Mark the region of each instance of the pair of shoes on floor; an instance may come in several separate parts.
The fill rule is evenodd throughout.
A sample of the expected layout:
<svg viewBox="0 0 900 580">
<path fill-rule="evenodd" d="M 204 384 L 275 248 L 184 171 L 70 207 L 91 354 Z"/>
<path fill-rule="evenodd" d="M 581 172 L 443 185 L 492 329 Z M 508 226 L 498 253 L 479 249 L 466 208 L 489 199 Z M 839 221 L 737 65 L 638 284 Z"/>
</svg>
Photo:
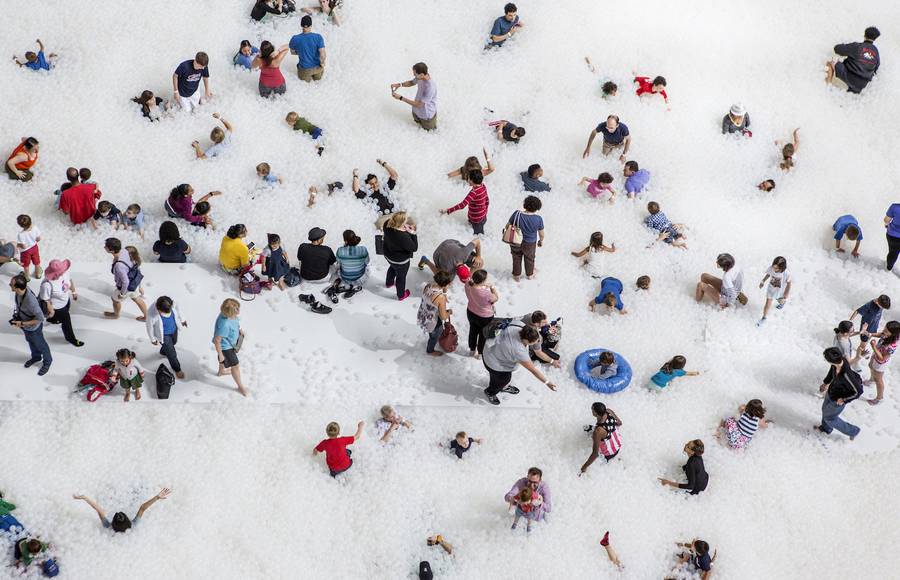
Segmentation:
<svg viewBox="0 0 900 580">
<path fill-rule="evenodd" d="M 301 302 L 309 305 L 312 312 L 322 314 L 327 314 L 332 312 L 332 308 L 322 304 L 316 300 L 313 295 L 309 294 L 301 294 L 297 296 Z"/>
</svg>

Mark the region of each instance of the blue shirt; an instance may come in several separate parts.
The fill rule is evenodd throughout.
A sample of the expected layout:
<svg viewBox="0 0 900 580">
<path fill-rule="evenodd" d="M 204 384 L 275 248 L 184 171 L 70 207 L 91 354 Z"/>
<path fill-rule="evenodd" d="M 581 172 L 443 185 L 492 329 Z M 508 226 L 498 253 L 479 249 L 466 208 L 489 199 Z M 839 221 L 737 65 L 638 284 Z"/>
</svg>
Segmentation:
<svg viewBox="0 0 900 580">
<path fill-rule="evenodd" d="M 891 220 L 888 224 L 887 229 L 887 235 L 894 237 L 900 237 L 900 203 L 893 203 L 886 212 L 886 217 L 891 218 Z M 862 239 L 861 235 L 859 239 Z"/>
<path fill-rule="evenodd" d="M 519 211 L 513 213 L 507 223 L 514 224 L 517 218 L 519 227 L 522 231 L 523 237 L 523 243 L 535 243 L 538 239 L 538 232 L 544 229 L 544 224 L 541 216 L 534 214 L 529 214 Z"/>
<path fill-rule="evenodd" d="M 874 333 L 878 331 L 878 327 L 881 319 L 883 310 L 873 299 L 857 309 L 857 311 L 860 315 L 862 324 L 869 332 Z"/>
<path fill-rule="evenodd" d="M 858 241 L 863 239 L 862 231 L 857 220 L 854 216 L 848 214 L 841 216 L 834 222 L 833 227 L 835 233 L 834 240 L 841 240 L 844 236 L 847 228 L 852 225 L 858 228 L 860 233 L 859 234 Z"/>
<path fill-rule="evenodd" d="M 336 257 L 340 268 L 339 274 L 342 281 L 349 282 L 353 282 L 359 280 L 366 272 L 369 256 L 367 247 L 358 245 L 356 246 L 343 246 L 339 248 L 336 253 Z"/>
<path fill-rule="evenodd" d="M 625 188 L 627 193 L 634 194 L 641 193 L 650 181 L 650 172 L 645 169 L 640 169 L 625 180 Z"/>
<path fill-rule="evenodd" d="M 139 230 L 144 230 L 144 214 L 141 210 L 133 219 L 127 216 L 127 212 L 122 214 L 122 223 L 126 225 L 135 227 Z"/>
<path fill-rule="evenodd" d="M 498 17 L 494 22 L 491 32 L 491 36 L 503 36 L 509 33 L 512 28 L 520 21 L 517 14 L 513 21 L 509 22 L 504 16 Z M 498 42 L 491 41 L 491 46 L 501 46 L 505 41 L 505 39 Z"/>
<path fill-rule="evenodd" d="M 614 295 L 616 302 L 614 307 L 618 310 L 623 310 L 624 306 L 621 300 L 620 296 L 623 289 L 622 281 L 612 277 L 607 277 L 602 280 L 600 290 L 594 301 L 597 305 L 603 303 L 606 295 L 610 293 Z"/>
<path fill-rule="evenodd" d="M 221 337 L 221 349 L 224 350 L 234 349 L 237 343 L 239 336 L 239 318 L 229 319 L 221 314 L 217 318 L 215 324 L 214 337 Z"/>
<path fill-rule="evenodd" d="M 30 62 L 26 62 L 24 65 L 25 67 L 35 71 L 44 70 L 50 70 L 50 66 L 46 59 L 43 51 L 39 51 L 37 54 L 37 60 Z"/>
<path fill-rule="evenodd" d="M 596 127 L 596 131 L 604 136 L 603 137 L 604 143 L 611 145 L 620 145 L 630 133 L 627 127 L 624 123 L 619 123 L 614 131 L 610 132 L 607 127 L 605 120 Z"/>
<path fill-rule="evenodd" d="M 325 47 L 323 38 L 320 34 L 311 32 L 296 35 L 291 38 L 289 45 L 291 52 L 299 56 L 298 69 L 306 69 L 320 67 L 321 64 L 318 50 Z"/>
<path fill-rule="evenodd" d="M 249 70 L 251 67 L 254 56 L 260 51 L 255 47 L 251 47 L 251 54 L 248 56 L 239 51 L 233 58 L 233 63 L 238 66 L 242 67 Z"/>
<path fill-rule="evenodd" d="M 202 78 L 209 77 L 209 71 L 207 66 L 200 70 L 196 70 L 193 65 L 194 60 L 186 60 L 181 63 L 174 72 L 177 77 L 178 94 L 183 97 L 191 97 L 197 90 Z"/>
<path fill-rule="evenodd" d="M 177 332 L 177 325 L 173 312 L 167 315 L 160 312 L 160 317 L 162 322 L 163 334 L 164 336 L 171 335 L 175 335 Z"/>
<path fill-rule="evenodd" d="M 208 158 L 214 158 L 226 152 L 231 144 L 232 132 L 227 130 L 226 129 L 224 138 L 220 143 L 216 143 L 209 147 L 203 154 Z"/>
<path fill-rule="evenodd" d="M 673 369 L 671 373 L 668 373 L 663 370 L 659 371 L 651 377 L 651 381 L 656 385 L 663 388 L 668 386 L 668 385 L 674 378 L 684 376 L 686 375 L 686 371 L 682 369 Z"/>
<path fill-rule="evenodd" d="M 267 183 L 271 184 L 279 182 L 278 181 L 278 177 L 273 174 L 269 174 L 263 177 L 263 180 Z"/>
</svg>

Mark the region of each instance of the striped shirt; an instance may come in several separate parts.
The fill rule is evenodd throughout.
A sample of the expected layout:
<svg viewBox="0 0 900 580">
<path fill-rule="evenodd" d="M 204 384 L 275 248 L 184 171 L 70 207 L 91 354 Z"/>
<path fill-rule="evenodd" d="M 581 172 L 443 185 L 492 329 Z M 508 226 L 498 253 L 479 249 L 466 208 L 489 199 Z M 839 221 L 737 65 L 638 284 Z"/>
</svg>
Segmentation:
<svg viewBox="0 0 900 580">
<path fill-rule="evenodd" d="M 753 437 L 758 428 L 760 418 L 752 417 L 746 413 L 742 413 L 738 421 L 738 426 L 741 433 L 749 439 Z"/>
<path fill-rule="evenodd" d="M 366 247 L 361 245 L 351 246 L 346 246 L 339 247 L 336 253 L 337 260 L 340 268 L 339 274 L 341 279 L 346 282 L 353 282 L 358 280 L 366 273 L 367 265 L 369 262 L 369 255 Z"/>
<path fill-rule="evenodd" d="M 621 447 L 621 440 L 617 430 L 616 421 L 610 414 L 605 421 L 597 423 L 597 428 L 602 428 L 607 432 L 607 436 L 599 443 L 599 451 L 604 457 L 608 458 L 618 453 Z"/>
<path fill-rule="evenodd" d="M 459 204 L 447 209 L 447 215 L 468 206 L 468 221 L 473 224 L 485 221 L 487 216 L 489 204 L 489 200 L 487 188 L 484 184 L 480 184 L 473 187 L 464 199 Z"/>
</svg>

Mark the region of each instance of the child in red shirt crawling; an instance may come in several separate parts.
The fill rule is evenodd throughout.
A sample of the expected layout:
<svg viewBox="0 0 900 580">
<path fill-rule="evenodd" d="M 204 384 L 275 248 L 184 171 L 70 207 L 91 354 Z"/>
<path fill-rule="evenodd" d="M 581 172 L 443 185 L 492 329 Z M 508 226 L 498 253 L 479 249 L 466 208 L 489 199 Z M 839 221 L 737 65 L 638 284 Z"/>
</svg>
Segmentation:
<svg viewBox="0 0 900 580">
<path fill-rule="evenodd" d="M 330 475 L 333 477 L 348 470 L 352 466 L 351 451 L 345 448 L 360 439 L 365 423 L 364 421 L 360 421 L 357 426 L 357 430 L 354 436 L 344 437 L 339 437 L 341 429 L 339 424 L 335 422 L 330 422 L 326 427 L 326 432 L 328 439 L 323 440 L 314 448 L 313 457 L 322 452 L 326 453 L 326 463 L 329 468 Z"/>
<path fill-rule="evenodd" d="M 661 76 L 657 76 L 651 81 L 649 77 L 636 76 L 633 82 L 637 84 L 637 88 L 636 92 L 637 96 L 641 96 L 645 94 L 660 94 L 664 99 L 664 101 L 668 104 L 667 94 L 665 90 L 667 83 L 665 78 Z"/>
</svg>

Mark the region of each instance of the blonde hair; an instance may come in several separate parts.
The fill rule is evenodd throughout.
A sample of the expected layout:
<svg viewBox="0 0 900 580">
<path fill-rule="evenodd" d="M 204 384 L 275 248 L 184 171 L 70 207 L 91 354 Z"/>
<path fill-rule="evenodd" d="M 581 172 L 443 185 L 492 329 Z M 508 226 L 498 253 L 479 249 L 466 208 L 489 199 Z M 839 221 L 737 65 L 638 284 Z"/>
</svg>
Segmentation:
<svg viewBox="0 0 900 580">
<path fill-rule="evenodd" d="M 220 310 L 221 314 L 228 318 L 232 318 L 236 317 L 239 313 L 240 309 L 240 304 L 237 299 L 229 298 L 225 299 L 221 305 Z"/>
<path fill-rule="evenodd" d="M 326 427 L 326 435 L 331 438 L 336 437 L 340 434 L 340 425 L 336 422 L 330 422 Z"/>
<path fill-rule="evenodd" d="M 467 439 L 467 434 L 465 431 L 461 431 L 456 434 L 456 439 Z"/>
<path fill-rule="evenodd" d="M 287 122 L 293 123 L 299 116 L 297 112 L 291 111 L 286 115 L 285 120 Z"/>
<path fill-rule="evenodd" d="M 142 260 L 137 248 L 133 246 L 128 246 L 125 248 L 130 258 L 135 266 L 138 267 L 142 264 Z"/>
<path fill-rule="evenodd" d="M 385 228 L 399 229 L 405 224 L 407 220 L 407 213 L 403 211 L 392 214 L 385 224 Z"/>
<path fill-rule="evenodd" d="M 381 407 L 380 412 L 382 417 L 387 418 L 394 410 L 392 406 L 389 405 L 385 405 Z"/>
</svg>

